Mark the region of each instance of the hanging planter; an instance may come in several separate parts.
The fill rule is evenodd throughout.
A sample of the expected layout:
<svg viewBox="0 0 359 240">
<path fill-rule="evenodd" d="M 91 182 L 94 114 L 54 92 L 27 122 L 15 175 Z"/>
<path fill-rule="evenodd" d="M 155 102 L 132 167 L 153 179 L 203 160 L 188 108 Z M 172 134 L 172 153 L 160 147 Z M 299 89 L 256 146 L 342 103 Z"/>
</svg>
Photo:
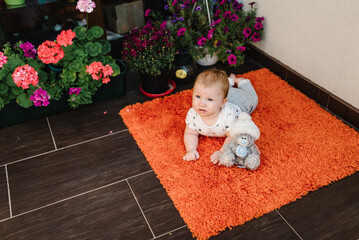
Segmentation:
<svg viewBox="0 0 359 240">
<path fill-rule="evenodd" d="M 217 54 L 214 53 L 212 56 L 210 54 L 206 54 L 205 57 L 201 58 L 200 58 L 195 62 L 198 64 L 202 66 L 211 66 L 217 63 L 218 62 L 218 58 Z"/>
</svg>

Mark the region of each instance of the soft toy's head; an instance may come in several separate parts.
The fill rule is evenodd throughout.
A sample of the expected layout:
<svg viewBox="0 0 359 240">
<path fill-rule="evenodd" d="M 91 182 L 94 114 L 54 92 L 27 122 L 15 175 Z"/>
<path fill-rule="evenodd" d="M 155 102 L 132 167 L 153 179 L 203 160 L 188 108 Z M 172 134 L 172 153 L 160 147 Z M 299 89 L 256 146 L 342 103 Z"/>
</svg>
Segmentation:
<svg viewBox="0 0 359 240">
<path fill-rule="evenodd" d="M 251 117 L 248 113 L 242 112 L 239 116 L 239 118 L 231 125 L 229 129 L 230 137 L 234 138 L 236 135 L 243 134 L 247 134 L 253 137 L 254 141 L 259 139 L 260 135 L 260 132 L 258 128 L 255 124 L 251 119 Z"/>
<path fill-rule="evenodd" d="M 248 147 L 253 144 L 254 140 L 254 139 L 251 135 L 244 133 L 240 134 L 238 134 L 233 137 L 233 138 L 236 143 L 237 144 L 244 147 Z"/>
</svg>

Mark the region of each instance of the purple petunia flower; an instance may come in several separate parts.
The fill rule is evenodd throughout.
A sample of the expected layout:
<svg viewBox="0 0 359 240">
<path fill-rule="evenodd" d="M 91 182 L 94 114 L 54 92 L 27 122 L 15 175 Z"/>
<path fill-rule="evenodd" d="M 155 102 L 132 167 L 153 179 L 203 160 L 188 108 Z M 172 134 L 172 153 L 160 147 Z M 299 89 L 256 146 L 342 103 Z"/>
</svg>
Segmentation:
<svg viewBox="0 0 359 240">
<path fill-rule="evenodd" d="M 30 96 L 30 100 L 33 101 L 35 106 L 47 106 L 49 103 L 50 96 L 46 91 L 41 88 L 40 88 L 33 92 L 34 93 Z"/>
<path fill-rule="evenodd" d="M 24 54 L 25 57 L 34 58 L 36 57 L 36 54 L 37 52 L 34 46 L 29 42 L 24 43 L 20 44 L 20 48 L 23 50 Z"/>
<path fill-rule="evenodd" d="M 228 33 L 229 29 L 226 25 L 223 29 L 224 33 Z"/>
<path fill-rule="evenodd" d="M 197 44 L 200 46 L 204 45 L 206 41 L 206 38 L 202 36 L 203 37 L 198 38 Z"/>
<path fill-rule="evenodd" d="M 196 6 L 196 9 L 194 10 L 199 11 L 202 9 L 199 5 L 197 8 Z"/>
<path fill-rule="evenodd" d="M 243 31 L 244 36 L 248 38 L 249 37 L 251 33 L 251 29 L 249 28 L 245 28 Z"/>
<path fill-rule="evenodd" d="M 179 17 L 177 17 L 173 19 L 172 22 L 173 23 L 177 22 L 178 18 Z"/>
<path fill-rule="evenodd" d="M 219 19 L 215 21 L 212 21 L 211 26 L 214 26 L 220 23 L 221 21 L 221 19 Z"/>
<path fill-rule="evenodd" d="M 180 28 L 177 33 L 177 36 L 180 36 L 185 34 L 186 30 L 186 28 Z"/>
<path fill-rule="evenodd" d="M 238 62 L 236 62 L 237 57 L 233 54 L 232 53 L 229 57 L 228 55 L 228 61 L 229 65 L 234 65 Z"/>
<path fill-rule="evenodd" d="M 231 11 L 226 11 L 223 15 L 224 18 L 230 17 L 231 13 Z"/>
<path fill-rule="evenodd" d="M 262 27 L 263 29 L 263 24 L 261 22 L 257 22 L 254 24 L 254 28 L 257 30 L 261 29 Z"/>
<path fill-rule="evenodd" d="M 232 21 L 236 21 L 240 18 L 236 15 L 234 14 L 230 16 L 230 17 Z"/>
<path fill-rule="evenodd" d="M 216 46 L 218 47 L 222 45 L 222 41 L 217 41 Z"/>
<path fill-rule="evenodd" d="M 209 30 L 207 36 L 207 37 L 210 41 L 211 38 L 212 40 L 213 34 L 215 30 L 214 28 L 213 28 Z"/>
<path fill-rule="evenodd" d="M 257 42 L 261 40 L 259 34 L 257 33 L 253 33 L 253 36 L 252 34 L 251 38 L 253 42 Z"/>
<path fill-rule="evenodd" d="M 80 88 L 70 88 L 69 91 L 69 95 L 70 95 L 74 94 L 79 95 L 79 94 L 82 89 Z"/>
<path fill-rule="evenodd" d="M 233 4 L 233 9 L 237 11 L 242 10 L 243 6 L 243 4 L 242 3 L 238 3 L 236 0 Z"/>
<path fill-rule="evenodd" d="M 255 20 L 258 22 L 262 22 L 264 19 L 264 17 L 257 17 Z"/>
<path fill-rule="evenodd" d="M 179 21 L 183 21 L 184 19 L 185 18 L 181 17 L 177 20 Z"/>
<path fill-rule="evenodd" d="M 231 50 L 227 50 L 225 51 L 226 55 L 230 54 L 232 51 Z"/>
<path fill-rule="evenodd" d="M 168 10 L 169 8 L 168 4 L 167 6 L 166 4 L 164 7 L 165 10 Z"/>
<path fill-rule="evenodd" d="M 245 51 L 246 47 L 242 46 L 238 46 L 236 49 L 242 52 Z"/>
</svg>

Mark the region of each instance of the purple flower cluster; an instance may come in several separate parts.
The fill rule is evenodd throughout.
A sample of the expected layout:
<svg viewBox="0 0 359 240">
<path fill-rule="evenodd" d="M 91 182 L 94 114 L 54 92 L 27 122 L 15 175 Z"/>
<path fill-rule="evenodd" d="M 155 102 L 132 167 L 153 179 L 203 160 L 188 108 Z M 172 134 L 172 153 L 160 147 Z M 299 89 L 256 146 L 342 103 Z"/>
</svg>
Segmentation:
<svg viewBox="0 0 359 240">
<path fill-rule="evenodd" d="M 148 55 L 153 55 L 153 52 L 160 51 L 161 47 L 170 48 L 174 45 L 170 30 L 166 28 L 166 22 L 164 22 L 158 27 L 149 21 L 144 27 L 131 30 L 131 34 L 127 35 L 127 40 L 123 44 L 123 57 L 125 61 L 127 58 L 136 57 L 141 53 L 144 54 L 148 53 Z"/>
<path fill-rule="evenodd" d="M 34 45 L 29 42 L 24 43 L 20 44 L 20 48 L 23 50 L 24 54 L 25 57 L 32 58 L 34 59 L 36 56 L 37 52 L 34 46 Z"/>
<path fill-rule="evenodd" d="M 82 89 L 80 88 L 69 88 L 69 95 L 70 95 L 74 94 L 79 95 L 79 94 Z"/>
<path fill-rule="evenodd" d="M 30 100 L 33 101 L 35 106 L 47 106 L 49 103 L 50 96 L 46 91 L 41 88 L 39 88 L 30 96 Z"/>
</svg>

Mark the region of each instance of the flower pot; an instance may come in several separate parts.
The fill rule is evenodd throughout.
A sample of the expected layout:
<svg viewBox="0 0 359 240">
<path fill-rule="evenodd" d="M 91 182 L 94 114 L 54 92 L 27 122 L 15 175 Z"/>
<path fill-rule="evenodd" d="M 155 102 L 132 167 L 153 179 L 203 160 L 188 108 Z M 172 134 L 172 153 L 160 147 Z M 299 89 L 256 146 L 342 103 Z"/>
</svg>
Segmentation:
<svg viewBox="0 0 359 240">
<path fill-rule="evenodd" d="M 197 66 L 192 57 L 187 51 L 180 51 L 175 57 L 173 64 L 173 69 L 171 70 L 170 77 L 172 79 L 177 83 L 181 83 L 190 82 L 194 81 L 197 75 Z"/>
<path fill-rule="evenodd" d="M 25 3 L 25 0 L 5 0 L 5 3 L 10 6 L 12 6 L 21 5 Z"/>
<path fill-rule="evenodd" d="M 64 69 L 57 66 L 52 65 L 54 64 L 50 64 L 48 65 L 50 69 L 56 73 L 58 73 L 62 71 Z"/>
<path fill-rule="evenodd" d="M 164 71 L 162 71 L 160 75 L 156 76 L 146 73 L 140 74 L 141 76 L 141 88 L 144 92 L 152 94 L 159 94 L 163 93 L 167 91 L 169 87 L 169 81 L 168 70 Z"/>
<path fill-rule="evenodd" d="M 212 57 L 210 54 L 206 54 L 205 57 L 201 58 L 196 61 L 196 63 L 202 66 L 210 66 L 216 64 L 218 62 L 218 58 L 217 54 L 213 54 Z"/>
<path fill-rule="evenodd" d="M 6 104 L 4 108 L 0 110 L 0 128 L 24 122 L 67 111 L 72 110 L 67 100 L 68 98 L 68 92 L 64 92 L 60 100 L 52 100 L 48 106 L 44 107 L 37 107 L 33 106 L 29 108 L 23 108 L 18 105 L 15 100 L 7 104 Z M 121 59 L 116 62 L 120 67 L 121 73 L 115 77 L 111 77 L 111 81 L 107 84 L 103 84 L 98 90 L 92 97 L 92 101 L 95 103 L 112 99 L 123 96 L 125 93 L 125 85 L 127 68 Z"/>
</svg>

